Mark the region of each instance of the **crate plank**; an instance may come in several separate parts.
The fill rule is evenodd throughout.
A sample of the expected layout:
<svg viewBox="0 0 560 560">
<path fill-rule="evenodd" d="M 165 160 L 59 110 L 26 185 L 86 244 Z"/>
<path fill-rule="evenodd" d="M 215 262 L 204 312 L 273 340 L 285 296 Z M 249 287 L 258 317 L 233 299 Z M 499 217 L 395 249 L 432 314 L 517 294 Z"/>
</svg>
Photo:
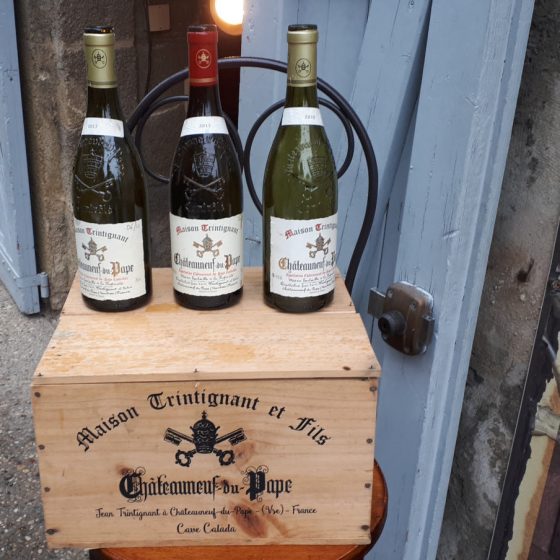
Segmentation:
<svg viewBox="0 0 560 560">
<path fill-rule="evenodd" d="M 200 311 L 186 309 L 176 305 L 173 299 L 168 269 L 159 269 L 154 276 L 154 301 L 146 307 L 125 313 L 101 313 L 90 310 L 82 303 L 78 283 L 74 283 L 58 326 L 37 369 L 35 384 L 86 382 L 102 382 L 108 379 L 125 381 L 172 380 L 178 378 L 197 380 L 236 377 L 242 379 L 330 377 L 351 378 L 366 370 L 369 376 L 379 376 L 380 369 L 359 316 L 347 302 L 351 300 L 343 284 L 338 287 L 335 307 L 352 311 L 295 315 L 281 313 L 263 304 L 261 288 L 261 269 L 250 270 L 243 298 L 247 303 L 226 310 Z"/>
<path fill-rule="evenodd" d="M 355 377 L 359 372 L 368 371 L 371 376 L 379 375 L 379 367 L 363 329 L 360 317 L 356 314 L 332 315 L 327 323 L 322 316 L 316 314 L 303 319 L 296 316 L 282 316 L 281 320 L 257 313 L 240 316 L 229 322 L 205 315 L 204 320 L 195 312 L 176 317 L 172 314 L 104 315 L 63 317 L 37 369 L 36 383 L 85 382 L 102 381 L 109 377 L 121 380 L 130 380 L 129 376 L 136 374 L 147 380 L 152 376 L 179 376 L 184 379 L 227 378 L 330 377 Z"/>
<path fill-rule="evenodd" d="M 33 398 L 47 534 L 50 547 L 74 547 L 135 546 L 193 544 L 338 543 L 368 543 L 375 421 L 376 380 L 331 380 L 305 380 L 294 383 L 266 380 L 256 383 L 249 381 L 138 383 L 108 383 L 85 385 L 46 386 L 36 390 Z M 188 468 L 176 463 L 176 452 L 193 450 L 195 444 L 182 440 L 178 446 L 164 439 L 167 430 L 193 435 L 195 422 L 202 419 L 203 410 L 219 429 L 218 436 L 241 429 L 245 439 L 232 445 L 227 440 L 214 446 L 216 450 L 234 452 L 234 463 L 222 466 L 216 453 L 195 453 Z M 251 496 L 249 488 L 258 489 L 248 472 L 264 472 L 265 480 L 261 497 Z M 217 404 L 221 395 L 247 397 L 246 406 Z M 178 405 L 175 395 L 206 395 L 204 404 L 186 401 Z M 305 430 L 295 430 L 305 418 L 313 419 Z M 136 487 L 126 473 L 137 473 Z M 217 527 L 228 530 L 212 532 Z"/>
<path fill-rule="evenodd" d="M 263 305 L 262 272 L 261 267 L 249 267 L 244 269 L 244 292 L 239 304 L 229 308 L 204 312 L 205 313 L 216 313 L 220 315 L 226 315 L 242 313 L 257 310 L 262 313 L 276 313 L 274 309 Z M 153 276 L 153 295 L 148 305 L 133 312 L 137 313 L 152 312 L 181 311 L 183 308 L 174 302 L 171 268 L 156 268 L 152 270 Z M 338 271 L 336 275 L 334 301 L 328 306 L 320 310 L 319 313 L 355 313 L 356 311 L 350 296 L 345 288 L 344 281 Z M 83 302 L 79 288 L 79 278 L 77 274 L 62 311 L 62 315 L 94 314 L 99 313 L 87 307 Z"/>
</svg>

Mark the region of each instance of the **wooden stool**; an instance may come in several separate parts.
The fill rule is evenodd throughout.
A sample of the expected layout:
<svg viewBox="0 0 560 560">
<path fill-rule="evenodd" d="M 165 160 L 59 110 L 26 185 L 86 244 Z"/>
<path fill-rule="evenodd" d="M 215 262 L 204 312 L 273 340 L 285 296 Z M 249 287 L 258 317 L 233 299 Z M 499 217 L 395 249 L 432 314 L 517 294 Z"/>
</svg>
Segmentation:
<svg viewBox="0 0 560 560">
<path fill-rule="evenodd" d="M 136 548 L 107 548 L 90 551 L 90 560 L 271 560 L 362 560 L 367 553 L 374 545 L 382 532 L 386 517 L 388 504 L 388 493 L 386 483 L 380 467 L 375 463 L 373 482 L 373 495 L 371 515 L 371 543 L 367 545 L 284 545 L 238 546 L 202 546 L 180 547 Z"/>
</svg>

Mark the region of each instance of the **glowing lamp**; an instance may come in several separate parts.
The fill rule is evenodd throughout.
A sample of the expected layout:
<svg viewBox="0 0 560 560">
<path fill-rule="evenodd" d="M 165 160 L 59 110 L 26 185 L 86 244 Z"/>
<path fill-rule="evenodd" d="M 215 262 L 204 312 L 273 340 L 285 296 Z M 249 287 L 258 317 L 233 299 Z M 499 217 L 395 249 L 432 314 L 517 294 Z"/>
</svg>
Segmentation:
<svg viewBox="0 0 560 560">
<path fill-rule="evenodd" d="M 244 15 L 243 0 L 210 0 L 210 8 L 211 14 L 217 26 L 226 33 L 232 35 L 241 35 Z"/>
</svg>

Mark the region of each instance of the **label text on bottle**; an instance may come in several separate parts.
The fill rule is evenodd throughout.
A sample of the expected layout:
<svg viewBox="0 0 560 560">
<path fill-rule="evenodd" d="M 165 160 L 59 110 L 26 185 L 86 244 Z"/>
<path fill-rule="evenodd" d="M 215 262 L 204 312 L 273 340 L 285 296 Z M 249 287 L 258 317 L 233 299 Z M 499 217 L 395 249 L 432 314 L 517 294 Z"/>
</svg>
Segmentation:
<svg viewBox="0 0 560 560">
<path fill-rule="evenodd" d="M 97 136 L 109 136 L 123 138 L 124 136 L 124 125 L 121 120 L 106 118 L 100 118 L 88 117 L 85 118 L 82 130 L 82 135 Z"/>
<path fill-rule="evenodd" d="M 170 213 L 173 286 L 179 292 L 192 295 L 209 297 L 231 293 L 241 288 L 243 267 L 242 248 L 243 243 L 242 224 L 242 214 L 217 220 L 203 220 L 183 218 Z"/>
<path fill-rule="evenodd" d="M 192 117 L 188 118 L 184 121 L 180 136 L 182 137 L 191 135 L 206 134 L 228 134 L 226 123 L 224 118 L 219 116 L 206 116 L 202 117 Z"/>
<path fill-rule="evenodd" d="M 284 109 L 282 119 L 282 126 L 297 125 L 308 125 L 323 126 L 323 122 L 320 110 L 319 108 L 311 107 L 288 107 Z"/>
<path fill-rule="evenodd" d="M 142 228 L 142 220 L 113 224 L 96 224 L 74 219 L 81 291 L 83 295 L 92 299 L 116 301 L 126 300 L 146 295 L 146 290 Z"/>
<path fill-rule="evenodd" d="M 272 216 L 271 220 L 270 287 L 271 291 L 279 295 L 290 297 L 309 297 L 322 295 L 334 290 L 336 263 L 337 224 L 337 214 L 328 217 L 309 220 L 288 220 Z"/>
</svg>

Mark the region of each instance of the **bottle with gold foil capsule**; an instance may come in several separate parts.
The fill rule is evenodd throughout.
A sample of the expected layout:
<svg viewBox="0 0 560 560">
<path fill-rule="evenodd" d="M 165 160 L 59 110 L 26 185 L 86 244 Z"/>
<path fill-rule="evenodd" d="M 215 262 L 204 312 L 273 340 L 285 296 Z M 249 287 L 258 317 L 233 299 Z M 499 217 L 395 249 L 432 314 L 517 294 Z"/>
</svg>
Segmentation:
<svg viewBox="0 0 560 560">
<path fill-rule="evenodd" d="M 125 125 L 118 97 L 115 66 L 115 38 L 112 26 L 95 26 L 84 29 L 84 42 L 88 81 L 88 93 L 87 110 L 75 162 L 73 184 L 73 200 L 75 231 L 81 292 L 86 305 L 101 311 L 123 311 L 136 308 L 146 303 L 151 295 L 151 271 L 149 257 L 148 211 L 145 180 L 139 157 Z"/>
<path fill-rule="evenodd" d="M 218 35 L 216 25 L 189 26 L 187 35 L 188 45 L 190 89 L 187 113 L 176 150 L 172 166 L 170 184 L 170 222 L 173 284 L 176 301 L 186 307 L 198 309 L 211 309 L 227 307 L 239 301 L 242 292 L 243 274 L 242 187 L 239 161 L 224 119 L 218 90 L 217 39 Z"/>
<path fill-rule="evenodd" d="M 337 174 L 331 149 L 323 125 L 317 97 L 317 75 L 316 66 L 318 33 L 316 25 L 291 25 L 288 29 L 288 60 L 286 101 L 281 122 L 268 157 L 264 178 L 263 198 L 264 260 L 264 292 L 267 303 L 285 312 L 308 312 L 317 310 L 332 301 L 335 282 L 337 235 Z"/>
</svg>

